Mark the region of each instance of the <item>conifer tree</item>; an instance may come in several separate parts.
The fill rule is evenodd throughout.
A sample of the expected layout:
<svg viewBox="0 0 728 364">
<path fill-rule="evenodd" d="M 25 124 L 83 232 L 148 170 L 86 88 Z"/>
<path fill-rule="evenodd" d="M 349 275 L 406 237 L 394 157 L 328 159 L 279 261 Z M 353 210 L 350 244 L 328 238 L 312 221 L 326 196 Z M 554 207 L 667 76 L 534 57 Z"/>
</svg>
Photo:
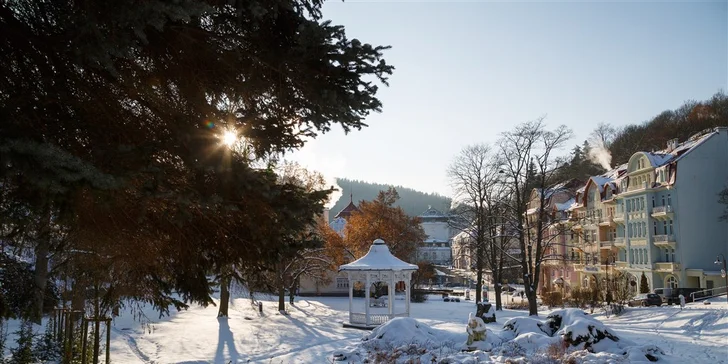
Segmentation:
<svg viewBox="0 0 728 364">
<path fill-rule="evenodd" d="M 643 272 L 640 278 L 640 285 L 639 287 L 640 293 L 649 293 L 649 287 L 648 283 L 647 278 Z"/>
</svg>

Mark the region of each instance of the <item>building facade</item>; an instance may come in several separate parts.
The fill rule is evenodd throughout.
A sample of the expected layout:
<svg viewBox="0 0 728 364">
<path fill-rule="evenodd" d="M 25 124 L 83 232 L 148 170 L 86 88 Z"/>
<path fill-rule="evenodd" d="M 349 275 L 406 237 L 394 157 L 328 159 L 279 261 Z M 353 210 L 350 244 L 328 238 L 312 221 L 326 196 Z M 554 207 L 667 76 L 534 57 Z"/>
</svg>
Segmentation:
<svg viewBox="0 0 728 364">
<path fill-rule="evenodd" d="M 718 254 L 728 255 L 728 222 L 718 220 L 725 206 L 718 202 L 718 193 L 725 187 L 728 180 L 728 128 L 721 127 L 697 134 L 680 145 L 675 139 L 669 142 L 666 149 L 658 152 L 637 152 L 630 158 L 625 177 L 618 182 L 619 193 L 615 198 L 614 220 L 617 224 L 616 244 L 617 252 L 616 268 L 632 275 L 637 279 L 644 273 L 651 289 L 684 287 L 693 288 L 712 288 L 721 285 L 720 268 L 714 263 Z"/>
<path fill-rule="evenodd" d="M 448 216 L 440 211 L 429 206 L 426 211 L 419 215 L 420 223 L 427 237 L 418 248 L 416 258 L 418 262 L 429 262 L 438 265 L 451 265 L 453 261 L 452 242 L 453 235 L 453 230 L 450 226 Z"/>
</svg>

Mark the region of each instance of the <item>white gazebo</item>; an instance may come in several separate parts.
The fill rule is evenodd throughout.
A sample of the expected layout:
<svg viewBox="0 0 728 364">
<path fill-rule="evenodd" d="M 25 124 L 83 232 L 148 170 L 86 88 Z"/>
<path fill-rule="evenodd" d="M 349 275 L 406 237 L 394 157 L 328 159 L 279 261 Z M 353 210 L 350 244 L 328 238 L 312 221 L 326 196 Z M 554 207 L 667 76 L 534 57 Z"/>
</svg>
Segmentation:
<svg viewBox="0 0 728 364">
<path fill-rule="evenodd" d="M 391 254 L 383 239 L 376 239 L 366 255 L 356 261 L 340 266 L 339 271 L 347 271 L 349 286 L 349 324 L 343 324 L 348 327 L 371 328 L 380 325 L 395 317 L 408 317 L 410 310 L 410 281 L 413 272 L 417 270 L 418 266 L 404 262 Z M 388 287 L 387 311 L 375 307 L 372 312 L 370 298 L 370 285 L 377 282 L 386 282 Z M 363 282 L 365 286 L 364 301 L 364 312 L 355 312 L 353 296 L 354 283 L 358 281 Z M 405 311 L 397 313 L 394 308 L 395 296 L 395 284 L 401 281 L 405 283 Z"/>
</svg>

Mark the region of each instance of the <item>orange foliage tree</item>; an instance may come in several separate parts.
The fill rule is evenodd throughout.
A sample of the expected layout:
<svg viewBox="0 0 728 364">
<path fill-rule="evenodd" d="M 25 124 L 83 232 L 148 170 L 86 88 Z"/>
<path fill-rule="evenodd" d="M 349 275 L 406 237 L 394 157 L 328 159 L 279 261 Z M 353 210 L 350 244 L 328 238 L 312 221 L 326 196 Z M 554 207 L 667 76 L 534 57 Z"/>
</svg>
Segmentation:
<svg viewBox="0 0 728 364">
<path fill-rule="evenodd" d="M 359 205 L 359 211 L 352 214 L 344 229 L 344 236 L 341 242 L 343 251 L 353 258 L 358 258 L 365 255 L 374 240 L 379 238 L 385 241 L 393 255 L 406 261 L 414 261 L 416 249 L 427 236 L 420 225 L 420 220 L 416 217 L 409 217 L 401 207 L 395 207 L 394 203 L 400 198 L 395 188 L 390 187 L 387 191 L 380 191 L 376 199 L 372 201 L 361 201 Z"/>
</svg>

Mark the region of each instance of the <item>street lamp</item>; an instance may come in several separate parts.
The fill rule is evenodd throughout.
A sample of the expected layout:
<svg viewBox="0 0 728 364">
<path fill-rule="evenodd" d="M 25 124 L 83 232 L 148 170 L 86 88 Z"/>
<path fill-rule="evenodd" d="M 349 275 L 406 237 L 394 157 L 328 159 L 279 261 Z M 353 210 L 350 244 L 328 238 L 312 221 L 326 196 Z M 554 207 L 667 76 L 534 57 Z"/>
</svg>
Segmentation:
<svg viewBox="0 0 728 364">
<path fill-rule="evenodd" d="M 726 266 L 726 260 L 725 256 L 721 253 L 716 257 L 716 261 L 714 263 L 718 265 L 722 264 L 721 276 L 725 278 L 726 292 L 726 298 L 728 302 L 728 276 Z M 721 259 L 722 256 L 722 261 Z"/>
</svg>

